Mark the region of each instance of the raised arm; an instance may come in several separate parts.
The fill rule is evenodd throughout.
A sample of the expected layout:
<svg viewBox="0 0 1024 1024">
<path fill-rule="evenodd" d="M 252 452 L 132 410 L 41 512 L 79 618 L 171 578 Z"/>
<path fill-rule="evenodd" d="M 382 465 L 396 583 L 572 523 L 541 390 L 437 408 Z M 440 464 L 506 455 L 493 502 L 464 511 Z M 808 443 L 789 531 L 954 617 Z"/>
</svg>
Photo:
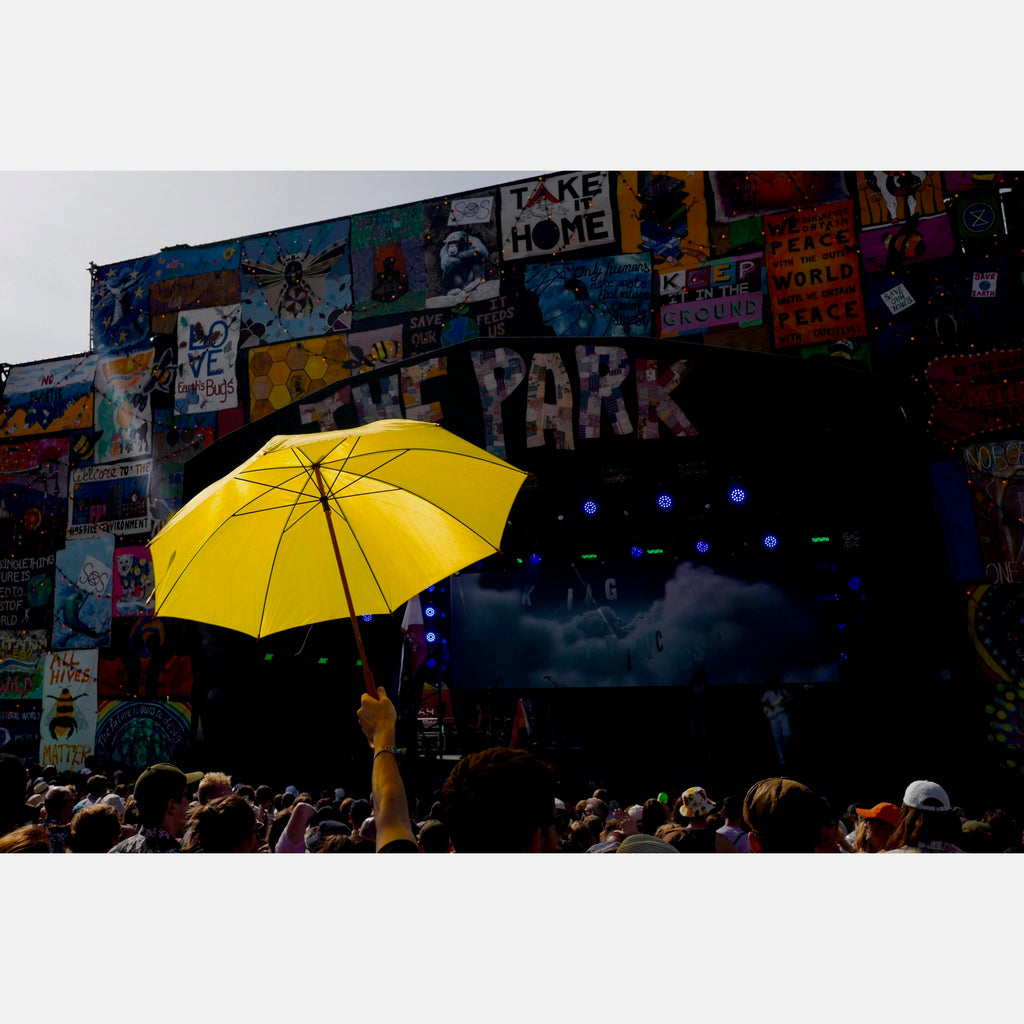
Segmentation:
<svg viewBox="0 0 1024 1024">
<path fill-rule="evenodd" d="M 407 796 L 398 765 L 398 755 L 395 749 L 395 727 L 397 713 L 384 688 L 378 686 L 376 699 L 365 692 L 361 697 L 361 706 L 357 714 L 360 725 L 374 753 L 372 772 L 372 795 L 376 833 L 376 851 L 394 840 L 407 840 L 415 845 L 415 837 L 412 830 Z"/>
</svg>

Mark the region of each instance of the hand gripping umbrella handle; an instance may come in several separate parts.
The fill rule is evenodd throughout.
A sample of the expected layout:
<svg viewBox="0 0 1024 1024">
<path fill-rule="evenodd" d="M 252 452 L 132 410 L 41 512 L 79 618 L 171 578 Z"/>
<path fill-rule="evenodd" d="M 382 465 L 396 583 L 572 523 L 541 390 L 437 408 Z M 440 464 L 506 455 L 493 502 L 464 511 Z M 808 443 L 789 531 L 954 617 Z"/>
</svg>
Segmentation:
<svg viewBox="0 0 1024 1024">
<path fill-rule="evenodd" d="M 319 465 L 314 463 L 313 468 L 321 498 L 321 502 L 325 515 L 348 607 L 350 618 L 353 626 L 357 647 L 362 664 L 364 681 L 368 694 L 377 699 L 377 690 L 365 651 L 352 599 L 337 540 L 329 507 L 328 497 L 322 481 Z"/>
</svg>

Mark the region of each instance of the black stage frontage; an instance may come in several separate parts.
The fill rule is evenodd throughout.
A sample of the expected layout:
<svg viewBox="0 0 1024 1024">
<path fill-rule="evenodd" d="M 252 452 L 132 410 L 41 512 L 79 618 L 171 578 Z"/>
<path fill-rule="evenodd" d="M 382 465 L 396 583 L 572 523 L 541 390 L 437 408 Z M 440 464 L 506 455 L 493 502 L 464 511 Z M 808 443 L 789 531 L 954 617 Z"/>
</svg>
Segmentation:
<svg viewBox="0 0 1024 1024">
<path fill-rule="evenodd" d="M 792 709 L 794 751 L 784 771 L 845 799 L 895 799 L 910 778 L 964 779 L 984 770 L 984 715 L 969 685 L 971 661 L 961 610 L 928 485 L 926 460 L 890 385 L 880 376 L 828 360 L 790 358 L 675 341 L 501 339 L 507 387 L 488 395 L 481 366 L 495 367 L 494 352 L 458 346 L 445 352 L 445 373 L 422 381 L 422 404 L 436 403 L 445 428 L 498 453 L 531 474 L 512 509 L 501 553 L 444 582 L 423 602 L 435 610 L 427 659 L 399 695 L 407 781 L 429 797 L 458 755 L 485 744 L 507 742 L 518 699 L 528 702 L 533 749 L 556 766 L 567 800 L 604 783 L 629 802 L 702 784 L 718 799 L 780 769 L 759 700 L 772 674 L 800 694 Z M 255 782 L 368 789 L 369 764 L 355 718 L 362 686 L 350 626 L 344 618 L 258 640 L 192 624 L 198 757 Z M 189 462 L 184 480 L 187 498 L 243 461 L 271 436 L 313 430 L 292 406 L 233 433 Z M 377 681 L 394 689 L 403 646 L 402 611 L 363 625 Z M 421 690 L 442 683 L 450 690 L 454 718 L 441 744 L 416 739 Z M 359 378 L 383 407 L 393 366 Z M 539 392 L 515 369 L 543 364 Z M 356 426 L 352 405 L 339 407 L 333 427 Z M 693 689 L 696 671 L 708 679 L 703 694 Z"/>
</svg>

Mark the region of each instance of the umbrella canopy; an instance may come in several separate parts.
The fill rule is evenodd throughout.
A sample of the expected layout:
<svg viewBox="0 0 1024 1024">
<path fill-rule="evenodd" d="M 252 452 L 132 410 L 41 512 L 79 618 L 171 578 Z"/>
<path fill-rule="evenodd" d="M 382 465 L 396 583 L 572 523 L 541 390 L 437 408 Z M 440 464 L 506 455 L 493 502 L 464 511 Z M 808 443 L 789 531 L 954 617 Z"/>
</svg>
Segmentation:
<svg viewBox="0 0 1024 1024">
<path fill-rule="evenodd" d="M 290 628 L 350 615 L 362 653 L 356 616 L 394 611 L 407 599 L 454 572 L 497 551 L 511 505 L 527 474 L 433 423 L 395 419 L 377 421 L 355 429 L 274 437 L 246 462 L 199 493 L 168 521 L 150 544 L 155 578 L 155 615 L 200 620 L 260 637 Z"/>
</svg>

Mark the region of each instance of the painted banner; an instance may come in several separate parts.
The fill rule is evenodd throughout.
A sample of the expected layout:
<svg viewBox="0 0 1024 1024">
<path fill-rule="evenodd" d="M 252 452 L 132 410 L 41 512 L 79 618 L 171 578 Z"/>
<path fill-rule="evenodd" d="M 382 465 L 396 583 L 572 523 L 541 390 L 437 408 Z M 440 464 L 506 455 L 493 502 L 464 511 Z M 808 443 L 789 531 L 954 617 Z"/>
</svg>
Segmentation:
<svg viewBox="0 0 1024 1024">
<path fill-rule="evenodd" d="M 154 347 L 121 356 L 100 359 L 97 365 L 95 379 L 96 400 L 95 415 L 95 427 L 102 433 L 95 446 L 95 462 L 108 462 L 149 455 L 151 451 L 151 431 L 152 413 L 150 395 L 156 385 Z"/>
<path fill-rule="evenodd" d="M 211 412 L 176 418 L 170 410 L 155 410 L 154 415 L 154 458 L 149 481 L 148 492 L 153 534 L 155 534 L 165 521 L 182 506 L 184 468 L 187 461 L 213 443 L 216 437 L 216 418 Z"/>
<path fill-rule="evenodd" d="M 1003 234 L 1004 228 L 1001 201 L 998 192 L 974 192 L 962 197 L 955 197 L 951 202 L 949 212 L 959 238 L 964 243 L 987 240 L 998 237 Z"/>
<path fill-rule="evenodd" d="M 45 632 L 37 629 L 24 632 L 0 632 L 0 700 L 19 700 L 40 699 L 42 695 L 44 660 L 47 646 Z"/>
<path fill-rule="evenodd" d="M 46 654 L 44 659 L 43 686 L 39 756 L 40 764 L 57 766 L 59 771 L 79 769 L 84 766 L 85 758 L 95 753 L 97 712 L 97 678 L 98 650 L 66 650 Z"/>
<path fill-rule="evenodd" d="M 867 335 L 867 329 L 853 226 L 853 204 L 850 200 L 765 218 L 766 240 L 765 256 L 769 291 L 771 295 L 775 347 L 780 348 Z"/>
<path fill-rule="evenodd" d="M 151 324 L 162 324 L 164 316 L 181 310 L 239 305 L 241 298 L 241 287 L 240 276 L 237 270 L 232 270 L 159 280 L 150 287 Z"/>
<path fill-rule="evenodd" d="M 150 287 L 150 309 L 151 317 L 184 309 L 235 305 L 241 301 L 241 286 L 239 270 L 241 251 L 241 241 L 199 247 L 181 246 L 165 249 L 153 257 L 152 275 L 153 281 Z"/>
<path fill-rule="evenodd" d="M 426 278 L 426 307 L 451 306 L 462 302 L 477 301 L 498 296 L 500 279 L 497 203 L 493 192 L 462 195 L 423 204 L 423 254 Z"/>
<path fill-rule="evenodd" d="M 148 488 L 153 462 L 152 458 L 130 462 L 111 463 L 82 467 L 71 471 L 71 499 L 68 505 L 67 537 L 71 538 L 106 532 L 113 534 L 150 534 L 152 525 L 148 504 Z"/>
<path fill-rule="evenodd" d="M 664 272 L 659 275 L 660 309 L 660 337 L 672 337 L 705 331 L 713 327 L 741 325 L 752 326 L 760 324 L 763 316 L 764 258 L 763 252 L 711 261 L 695 269 Z"/>
<path fill-rule="evenodd" d="M 0 559 L 0 629 L 45 629 L 48 634 L 52 607 L 56 553 L 52 551 L 29 556 L 5 558 Z"/>
<path fill-rule="evenodd" d="M 963 463 L 969 475 L 969 489 L 973 505 L 978 554 L 984 568 L 984 575 L 992 583 L 1024 583 L 1024 440 L 1008 440 L 964 445 L 961 452 Z"/>
<path fill-rule="evenodd" d="M 896 269 L 901 266 L 948 256 L 954 251 L 952 227 L 945 211 L 940 173 L 933 171 L 895 172 L 857 171 L 858 210 L 860 229 L 858 237 L 865 270 L 869 273 Z"/>
<path fill-rule="evenodd" d="M 153 278 L 153 256 L 101 266 L 92 266 L 91 308 L 93 349 L 100 353 L 108 353 L 120 348 L 129 348 L 145 342 L 149 339 L 149 291 Z"/>
<path fill-rule="evenodd" d="M 150 616 L 153 612 L 153 601 L 154 581 L 151 555 L 147 544 L 114 547 L 114 572 L 112 577 L 113 617 L 138 616 Z"/>
<path fill-rule="evenodd" d="M 9 550 L 53 550 L 63 544 L 68 487 L 69 442 L 67 438 L 46 438 L 0 445 L 0 542 Z"/>
<path fill-rule="evenodd" d="M 94 379 L 97 357 L 91 354 L 67 359 L 12 366 L 3 390 L 2 407 L 0 411 L 0 433 L 7 437 L 13 437 L 92 428 L 94 409 Z"/>
<path fill-rule="evenodd" d="M 191 705 L 186 703 L 106 700 L 99 702 L 96 731 L 98 756 L 101 761 L 123 765 L 129 768 L 141 768 L 156 763 L 178 763 L 188 752 L 191 724 Z"/>
<path fill-rule="evenodd" d="M 128 699 L 188 699 L 192 693 L 193 680 L 192 661 L 187 652 L 190 641 L 186 621 L 152 618 L 115 619 L 112 624 L 110 644 L 101 650 L 99 666 L 99 694 L 101 698 Z"/>
<path fill-rule="evenodd" d="M 331 335 L 326 337 L 309 339 L 300 343 L 281 343 L 250 351 L 249 362 L 250 419 L 255 420 L 303 399 L 309 394 L 350 376 L 353 371 L 353 357 L 349 348 L 346 335 Z"/>
<path fill-rule="evenodd" d="M 595 259 L 538 263 L 525 266 L 524 284 L 536 297 L 544 321 L 558 336 L 589 337 L 649 336 L 651 328 L 651 268 L 649 255 L 642 254 L 603 257 Z"/>
<path fill-rule="evenodd" d="M 737 220 L 795 208 L 799 210 L 809 207 L 836 202 L 849 196 L 843 173 L 836 171 L 729 171 L 725 172 L 709 172 L 714 201 L 715 218 L 719 223 Z"/>
<path fill-rule="evenodd" d="M 621 249 L 623 253 L 650 251 L 655 272 L 697 267 L 707 260 L 711 254 L 703 171 L 633 171 L 618 173 L 618 206 Z"/>
<path fill-rule="evenodd" d="M 0 703 L 0 753 L 6 753 L 18 757 L 27 762 L 36 760 L 39 751 L 41 702 L 37 699 L 22 701 L 7 701 Z"/>
<path fill-rule="evenodd" d="M 415 203 L 353 217 L 351 230 L 352 246 L 351 258 L 354 301 L 354 318 L 358 320 L 421 309 L 425 306 L 427 294 L 427 279 L 423 251 L 423 204 Z"/>
<path fill-rule="evenodd" d="M 50 648 L 54 651 L 72 649 L 89 649 L 105 646 L 109 641 L 111 617 L 114 538 L 112 534 L 101 533 L 94 536 L 69 539 L 65 548 L 58 552 L 55 578 L 53 623 Z"/>
<path fill-rule="evenodd" d="M 618 345 L 563 345 L 553 339 L 549 348 L 524 346 L 489 348 L 480 343 L 447 350 L 445 357 L 424 355 L 362 376 L 357 383 L 346 383 L 299 407 L 303 422 L 320 422 L 322 429 L 344 429 L 379 419 L 406 416 L 410 408 L 430 408 L 430 418 L 460 423 L 474 441 L 505 459 L 507 444 L 521 455 L 524 448 L 552 447 L 572 450 L 574 436 L 587 437 L 590 420 L 583 416 L 593 412 L 590 395 L 599 394 L 603 411 L 616 434 L 626 421 L 635 425 L 634 438 L 648 442 L 669 433 L 678 437 L 696 436 L 698 430 L 684 409 L 694 392 L 684 385 L 696 367 L 696 360 L 666 357 L 657 342 L 640 345 L 631 355 Z M 623 339 L 623 344 L 635 345 L 637 340 Z"/>
<path fill-rule="evenodd" d="M 502 248 L 503 262 L 537 258 L 550 254 L 567 255 L 583 249 L 615 243 L 614 187 L 608 172 L 571 172 L 500 187 Z"/>
<path fill-rule="evenodd" d="M 177 318 L 178 358 L 174 397 L 174 413 L 178 415 L 218 411 L 223 408 L 232 408 L 238 405 L 237 383 L 235 366 L 239 339 L 241 306 L 236 305 L 182 311 Z"/>
<path fill-rule="evenodd" d="M 983 354 L 940 357 L 931 361 L 926 368 L 927 383 L 935 396 L 930 423 L 933 434 L 944 443 L 956 442 L 987 431 L 1005 430 L 1024 419 L 1024 350 L 994 350 Z"/>
<path fill-rule="evenodd" d="M 347 329 L 351 325 L 352 297 L 352 278 L 349 255 L 349 219 L 340 219 L 248 238 L 243 241 L 240 266 L 242 289 L 242 324 L 239 343 L 241 348 L 318 336 Z"/>
</svg>

